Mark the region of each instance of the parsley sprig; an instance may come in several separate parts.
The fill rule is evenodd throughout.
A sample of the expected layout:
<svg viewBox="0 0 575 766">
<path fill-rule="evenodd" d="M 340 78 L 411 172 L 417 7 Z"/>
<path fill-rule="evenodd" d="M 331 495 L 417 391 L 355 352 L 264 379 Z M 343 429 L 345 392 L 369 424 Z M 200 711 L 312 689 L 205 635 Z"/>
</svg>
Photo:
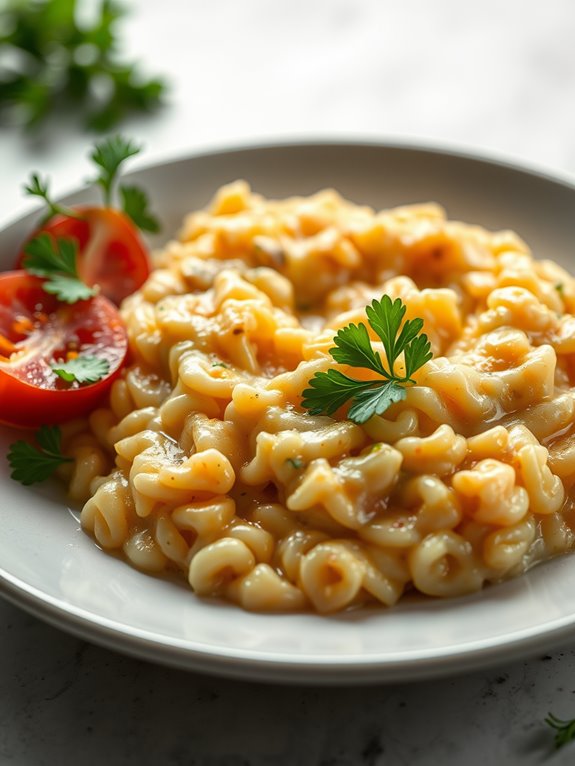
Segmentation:
<svg viewBox="0 0 575 766">
<path fill-rule="evenodd" d="M 302 405 L 313 415 L 324 414 L 331 415 L 350 400 L 349 419 L 359 424 L 366 422 L 374 415 L 380 415 L 392 404 L 406 398 L 405 385 L 414 384 L 413 374 L 433 357 L 427 336 L 422 333 L 423 320 L 419 318 L 403 321 L 407 309 L 399 297 L 393 301 L 385 294 L 380 301 L 375 300 L 365 309 L 369 325 L 381 340 L 385 351 L 387 367 L 383 362 L 378 351 L 373 348 L 366 324 L 351 324 L 339 330 L 334 338 L 335 347 L 330 349 L 330 354 L 337 363 L 371 370 L 380 376 L 380 380 L 356 380 L 335 369 L 316 373 L 309 382 L 309 387 L 303 391 Z M 396 369 L 401 356 L 403 360 L 403 374 Z"/>
<path fill-rule="evenodd" d="M 98 173 L 93 182 L 102 189 L 105 207 L 115 206 L 116 188 L 119 193 L 121 203 L 118 207 L 143 231 L 158 232 L 160 228 L 158 219 L 151 213 L 147 196 L 142 188 L 132 185 L 119 185 L 118 180 L 121 168 L 125 161 L 139 153 L 143 147 L 118 133 L 96 143 L 89 157 L 97 168 Z M 25 194 L 43 199 L 47 206 L 46 213 L 42 221 L 42 225 L 56 215 L 81 218 L 81 211 L 77 212 L 72 209 L 54 202 L 50 197 L 48 181 L 33 173 L 24 188 Z"/>
<path fill-rule="evenodd" d="M 42 179 L 37 173 L 33 173 L 30 177 L 28 184 L 24 186 L 25 193 L 29 196 L 34 196 L 38 197 L 44 201 L 47 209 L 45 215 L 42 220 L 40 225 L 44 224 L 51 218 L 57 215 L 64 215 L 69 217 L 78 218 L 78 214 L 70 208 L 64 206 L 53 201 L 49 192 L 49 183 L 47 179 Z"/>
<path fill-rule="evenodd" d="M 554 740 L 556 748 L 559 748 L 567 744 L 575 739 L 575 719 L 569 720 L 561 720 L 551 713 L 550 712 L 545 720 L 545 722 L 556 731 Z"/>
<path fill-rule="evenodd" d="M 94 182 L 103 189 L 105 205 L 110 207 L 113 203 L 115 190 L 120 168 L 126 160 L 138 154 L 142 147 L 130 139 L 118 134 L 107 138 L 95 145 L 90 157 L 98 168 L 99 173 Z M 159 232 L 159 223 L 157 218 L 149 211 L 147 194 L 139 187 L 131 185 L 119 185 L 119 192 L 121 200 L 121 208 L 126 215 L 131 218 L 135 225 L 142 230 L 152 232 Z"/>
<path fill-rule="evenodd" d="M 60 301 L 70 304 L 93 297 L 97 292 L 97 288 L 86 285 L 79 277 L 76 264 L 77 246 L 75 240 L 60 238 L 54 239 L 49 233 L 41 233 L 28 242 L 24 248 L 25 257 L 22 264 L 28 273 L 45 279 L 42 286 L 45 292 L 55 295 Z"/>
<path fill-rule="evenodd" d="M 95 144 L 89 157 L 99 169 L 99 174 L 94 182 L 103 188 L 105 206 L 110 206 L 112 202 L 112 194 L 120 166 L 129 158 L 139 153 L 141 149 L 135 142 L 120 135 L 115 135 Z"/>
<path fill-rule="evenodd" d="M 70 383 L 77 382 L 80 384 L 88 384 L 97 382 L 107 375 L 110 369 L 109 363 L 106 359 L 89 355 L 82 355 L 64 362 L 55 362 L 51 364 L 52 371 L 65 381 Z"/>
<path fill-rule="evenodd" d="M 59 466 L 72 460 L 61 453 L 61 432 L 57 426 L 42 426 L 36 434 L 37 446 L 22 440 L 16 442 L 11 445 L 7 457 L 8 461 L 12 470 L 11 478 L 27 486 L 43 481 L 50 477 Z"/>
<path fill-rule="evenodd" d="M 149 112 L 161 105 L 166 86 L 161 79 L 143 77 L 135 64 L 120 57 L 121 41 L 117 31 L 118 23 L 125 14 L 123 3 L 107 0 L 94 4 L 94 12 L 88 22 L 81 14 L 81 0 L 7 0 L 0 4 L 0 117 L 32 129 L 41 125 L 49 115 L 81 116 L 89 128 L 103 132 L 111 129 L 132 112 Z"/>
</svg>

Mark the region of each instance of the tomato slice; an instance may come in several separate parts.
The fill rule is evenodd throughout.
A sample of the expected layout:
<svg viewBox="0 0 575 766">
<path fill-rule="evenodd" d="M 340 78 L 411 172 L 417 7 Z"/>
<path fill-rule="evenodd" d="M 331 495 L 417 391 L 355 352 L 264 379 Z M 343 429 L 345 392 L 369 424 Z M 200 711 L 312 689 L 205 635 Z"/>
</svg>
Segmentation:
<svg viewBox="0 0 575 766">
<path fill-rule="evenodd" d="M 148 254 L 136 228 L 125 214 L 112 208 L 94 207 L 79 207 L 73 209 L 81 218 L 57 215 L 35 232 L 33 236 L 46 231 L 55 237 L 72 238 L 78 242 L 78 271 L 82 280 L 90 285 L 98 284 L 103 295 L 119 305 L 123 299 L 143 285 L 150 273 L 150 264 Z M 22 268 L 23 253 L 18 260 L 16 267 Z"/>
<path fill-rule="evenodd" d="M 127 335 L 118 311 L 110 301 L 99 295 L 89 300 L 70 305 L 61 303 L 42 289 L 42 280 L 21 271 L 0 274 L 0 421 L 10 425 L 33 427 L 65 421 L 88 413 L 96 407 L 120 373 L 128 348 Z M 92 384 L 67 383 L 51 370 L 51 363 L 64 361 L 77 355 L 87 355 L 107 359 L 110 371 L 104 378 Z"/>
</svg>

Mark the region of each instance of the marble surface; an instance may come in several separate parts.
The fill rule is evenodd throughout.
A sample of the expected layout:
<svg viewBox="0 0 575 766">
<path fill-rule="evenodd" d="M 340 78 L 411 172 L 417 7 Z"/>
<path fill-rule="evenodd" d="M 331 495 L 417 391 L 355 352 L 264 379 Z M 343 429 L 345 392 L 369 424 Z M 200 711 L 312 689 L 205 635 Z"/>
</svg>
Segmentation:
<svg viewBox="0 0 575 766">
<path fill-rule="evenodd" d="M 457 4 L 449 0 L 221 0 L 209 4 L 198 0 L 128 1 L 134 12 L 125 32 L 129 49 L 152 71 L 164 71 L 173 82 L 168 106 L 154 118 L 130 121 L 124 129 L 146 143 L 146 153 L 133 166 L 186 151 L 241 141 L 322 135 L 427 139 L 507 156 L 566 174 L 575 173 L 575 46 L 575 7 L 570 0 L 490 0 Z M 567 764 L 575 762 L 575 744 L 556 752 L 543 719 L 549 710 L 566 719 L 575 716 L 575 645 L 548 654 L 546 646 L 531 660 L 483 672 L 433 682 L 366 688 L 285 688 L 206 678 L 136 661 L 79 641 L 0 601 L 0 764 L 186 764 L 234 766 L 463 765 Z M 51 173 L 54 190 L 64 192 L 86 177 L 89 136 L 61 121 L 40 140 L 32 141 L 11 130 L 0 130 L 0 225 L 30 207 L 17 191 L 31 169 Z"/>
</svg>

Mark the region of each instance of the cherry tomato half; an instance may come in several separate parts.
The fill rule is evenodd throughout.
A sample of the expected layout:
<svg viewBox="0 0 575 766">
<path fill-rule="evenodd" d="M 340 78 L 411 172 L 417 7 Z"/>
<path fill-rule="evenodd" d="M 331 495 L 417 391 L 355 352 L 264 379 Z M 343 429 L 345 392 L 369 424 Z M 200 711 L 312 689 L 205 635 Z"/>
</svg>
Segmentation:
<svg viewBox="0 0 575 766">
<path fill-rule="evenodd" d="M 78 246 L 78 270 L 80 278 L 89 285 L 98 284 L 103 295 L 119 305 L 123 299 L 135 291 L 145 282 L 150 272 L 150 264 L 148 254 L 136 228 L 125 214 L 112 208 L 94 207 L 80 207 L 73 209 L 81 218 L 57 215 L 35 232 L 32 237 L 46 231 L 56 237 L 76 239 Z M 15 268 L 22 268 L 23 254 L 21 254 Z"/>
<path fill-rule="evenodd" d="M 120 372 L 127 353 L 127 336 L 119 313 L 112 303 L 101 295 L 72 305 L 62 304 L 42 289 L 42 280 L 21 271 L 0 273 L 0 421 L 10 425 L 30 427 L 61 422 L 86 414 L 96 407 Z M 66 361 L 79 355 L 94 356 L 108 360 L 109 372 L 103 379 L 91 384 L 67 383 L 53 372 L 50 363 Z"/>
</svg>

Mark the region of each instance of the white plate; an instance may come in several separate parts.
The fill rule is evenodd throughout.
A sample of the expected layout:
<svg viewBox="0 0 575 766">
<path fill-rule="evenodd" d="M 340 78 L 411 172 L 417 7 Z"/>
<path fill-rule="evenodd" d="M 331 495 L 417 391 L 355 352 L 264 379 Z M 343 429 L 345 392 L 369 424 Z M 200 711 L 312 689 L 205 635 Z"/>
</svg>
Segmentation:
<svg viewBox="0 0 575 766">
<path fill-rule="evenodd" d="M 7 598 L 51 623 L 90 640 L 127 653 L 181 667 L 232 676 L 293 682 L 366 682 L 422 678 L 495 663 L 548 648 L 550 644 L 567 639 L 575 625 L 575 554 L 544 564 L 518 580 L 489 588 L 474 596 L 446 601 L 413 599 L 394 608 L 357 611 L 329 618 L 309 614 L 272 616 L 246 613 L 233 605 L 199 600 L 183 583 L 143 575 L 120 560 L 101 552 L 79 528 L 77 516 L 68 510 L 59 487 L 23 488 L 10 480 L 6 461 L 0 458 L 0 588 Z M 156 166 L 134 174 L 149 190 L 169 232 L 175 231 L 187 210 L 204 205 L 220 184 L 242 177 L 267 196 L 306 194 L 331 185 L 353 200 L 379 207 L 434 199 L 445 205 L 450 216 L 489 227 L 515 229 L 530 243 L 538 256 L 552 258 L 573 269 L 572 254 L 575 237 L 575 188 L 563 181 L 501 163 L 432 149 L 403 146 L 328 143 L 257 147 L 202 155 Z M 24 236 L 33 226 L 30 216 L 0 233 L 0 268 L 9 268 Z M 0 429 L 0 456 L 18 434 Z M 82 203 L 93 196 L 85 190 L 66 199 Z"/>
</svg>

